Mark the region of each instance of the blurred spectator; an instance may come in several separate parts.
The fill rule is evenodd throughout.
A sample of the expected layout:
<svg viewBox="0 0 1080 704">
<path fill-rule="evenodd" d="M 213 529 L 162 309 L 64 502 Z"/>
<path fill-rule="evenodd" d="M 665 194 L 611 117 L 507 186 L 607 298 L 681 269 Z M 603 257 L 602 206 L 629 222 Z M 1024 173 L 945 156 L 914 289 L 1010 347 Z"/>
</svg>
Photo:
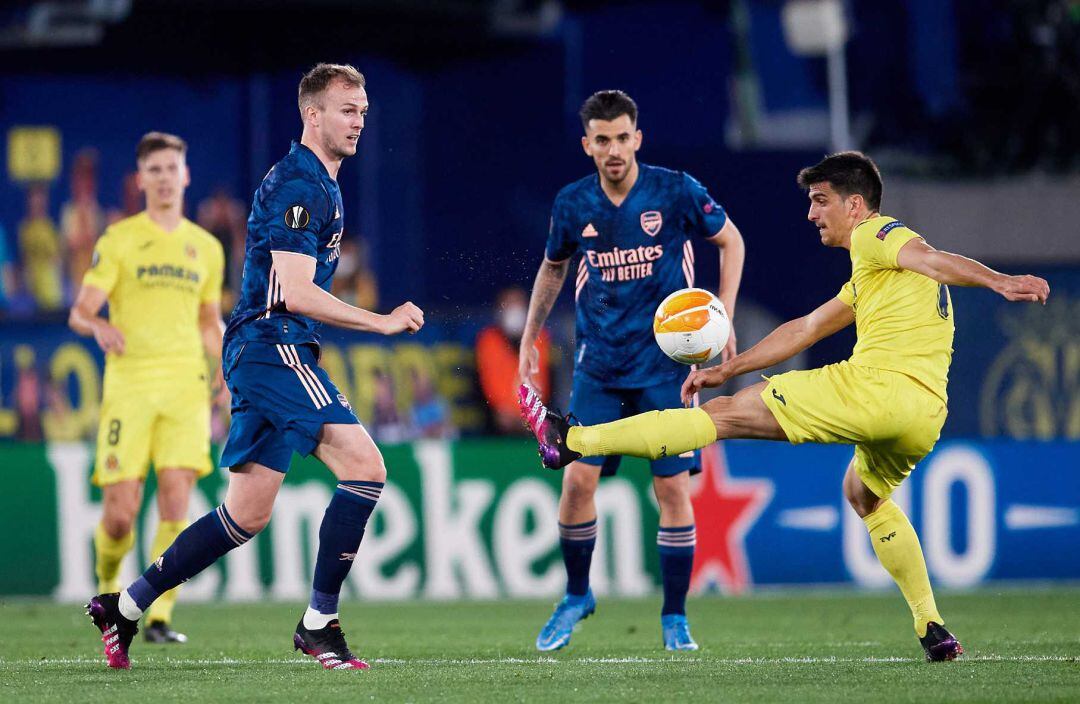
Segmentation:
<svg viewBox="0 0 1080 704">
<path fill-rule="evenodd" d="M 59 441 L 76 441 L 80 439 L 81 433 L 78 420 L 72 410 L 68 394 L 64 391 L 62 382 L 54 379 L 47 387 L 45 392 L 46 400 L 46 407 L 41 419 L 44 437 L 46 441 L 54 442 Z"/>
<path fill-rule="evenodd" d="M 444 399 L 438 395 L 431 377 L 425 370 L 416 367 L 412 368 L 413 402 L 411 414 L 411 420 L 415 436 L 423 438 L 455 438 L 457 433 L 450 419 L 448 406 Z"/>
<path fill-rule="evenodd" d="M 495 322 L 481 330 L 476 340 L 476 360 L 480 383 L 487 405 L 491 413 L 494 429 L 500 433 L 524 432 L 519 413 L 517 400 L 519 345 L 527 317 L 528 299 L 526 292 L 520 288 L 515 287 L 502 290 L 497 296 L 495 306 Z M 550 339 L 546 330 L 542 330 L 538 338 L 537 347 L 539 351 L 539 371 L 536 378 L 542 398 L 548 399 L 550 395 Z"/>
<path fill-rule="evenodd" d="M 16 280 L 16 274 L 13 261 L 9 253 L 6 230 L 0 224 L 0 312 L 4 311 L 8 309 L 11 296 L 15 294 Z"/>
<path fill-rule="evenodd" d="M 95 242 L 104 229 L 104 215 L 97 198 L 97 156 L 93 149 L 84 149 L 75 156 L 71 171 L 71 200 L 65 203 L 61 210 L 60 223 L 66 257 L 68 285 L 75 288 L 81 284 L 83 276 L 90 266 Z"/>
<path fill-rule="evenodd" d="M 369 259 L 367 243 L 359 238 L 348 238 L 341 242 L 339 263 L 332 285 L 332 294 L 352 305 L 368 310 L 375 310 L 378 305 L 378 289 L 376 276 L 368 264 Z"/>
<path fill-rule="evenodd" d="M 110 209 L 107 215 L 107 224 L 111 225 L 118 221 L 138 214 L 145 208 L 144 196 L 138 186 L 137 173 L 133 171 L 124 175 L 121 187 L 121 204 L 119 208 Z M 78 284 L 82 282 L 74 282 Z"/>
<path fill-rule="evenodd" d="M 231 195 L 226 187 L 220 185 L 212 195 L 204 199 L 198 206 L 197 223 L 218 238 L 222 245 L 225 255 L 225 272 L 223 308 L 227 310 L 232 306 L 232 299 L 240 288 L 245 251 L 247 209 L 243 203 Z"/>
<path fill-rule="evenodd" d="M 58 311 L 63 305 L 63 288 L 61 273 L 60 241 L 56 226 L 49 214 L 48 185 L 41 183 L 30 185 L 27 192 L 27 216 L 20 224 L 18 234 L 24 269 L 24 276 L 27 287 L 39 311 Z"/>
<path fill-rule="evenodd" d="M 17 439 L 25 441 L 41 441 L 43 436 L 40 411 L 41 399 L 41 385 L 40 376 L 36 367 L 36 357 L 33 348 L 28 345 L 17 345 L 14 351 L 16 374 L 14 393 L 16 412 L 18 420 Z"/>
<path fill-rule="evenodd" d="M 408 428 L 399 416 L 392 379 L 385 371 L 377 370 L 373 376 L 375 387 L 371 429 L 373 437 L 379 443 L 400 443 L 409 439 Z"/>
</svg>

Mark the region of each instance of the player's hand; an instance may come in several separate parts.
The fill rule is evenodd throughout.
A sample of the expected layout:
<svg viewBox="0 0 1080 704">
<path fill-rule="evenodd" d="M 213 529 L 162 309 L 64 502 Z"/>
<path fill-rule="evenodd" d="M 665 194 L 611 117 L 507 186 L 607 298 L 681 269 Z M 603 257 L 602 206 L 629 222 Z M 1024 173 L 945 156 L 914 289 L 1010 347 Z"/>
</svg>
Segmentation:
<svg viewBox="0 0 1080 704">
<path fill-rule="evenodd" d="M 225 382 L 222 369 L 218 364 L 217 374 L 211 384 L 211 394 L 214 403 L 220 406 L 228 407 L 231 399 L 231 395 Z"/>
<path fill-rule="evenodd" d="M 104 353 L 124 354 L 125 343 L 123 334 L 114 326 L 105 320 L 99 320 L 93 324 L 93 332 L 95 340 Z"/>
<path fill-rule="evenodd" d="M 518 374 L 519 384 L 527 384 L 533 388 L 539 388 L 535 378 L 539 371 L 539 352 L 534 343 L 526 343 L 523 341 L 519 353 L 519 365 Z"/>
<path fill-rule="evenodd" d="M 692 371 L 684 383 L 681 390 L 681 397 L 685 406 L 692 405 L 695 395 L 703 388 L 713 388 L 721 385 L 733 376 L 726 362 L 719 365 L 705 369 Z"/>
<path fill-rule="evenodd" d="M 994 287 L 995 291 L 1010 301 L 1024 301 L 1046 303 L 1049 295 L 1049 285 L 1047 281 L 1039 277 L 1028 275 L 1021 275 L 1017 276 L 1006 276 Z"/>
<path fill-rule="evenodd" d="M 383 334 L 391 335 L 406 331 L 411 334 L 420 330 L 424 324 L 424 312 L 412 302 L 406 302 L 393 310 L 390 314 L 386 315 L 384 321 Z"/>
<path fill-rule="evenodd" d="M 735 330 L 733 326 L 733 321 L 729 321 L 730 327 L 729 337 L 725 346 L 721 352 L 721 361 L 725 363 L 737 355 Z"/>
</svg>

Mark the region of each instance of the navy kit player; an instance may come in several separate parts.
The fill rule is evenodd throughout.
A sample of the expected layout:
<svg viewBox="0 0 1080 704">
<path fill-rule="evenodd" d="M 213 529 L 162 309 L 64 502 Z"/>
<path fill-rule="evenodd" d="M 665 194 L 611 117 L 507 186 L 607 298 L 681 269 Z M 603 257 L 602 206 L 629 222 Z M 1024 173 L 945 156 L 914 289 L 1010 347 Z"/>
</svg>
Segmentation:
<svg viewBox="0 0 1080 704">
<path fill-rule="evenodd" d="M 299 89 L 299 106 L 304 126 L 301 139 L 267 174 L 255 195 L 249 220 L 241 295 L 225 333 L 223 359 L 225 378 L 233 397 L 233 419 L 221 464 L 232 470 L 225 502 L 183 531 L 157 562 L 123 592 L 95 596 L 87 609 L 101 632 L 109 667 L 128 668 L 128 648 L 141 615 L 158 596 L 202 571 L 230 550 L 246 543 L 267 524 L 293 452 L 317 455 L 339 481 L 321 524 L 311 601 L 294 634 L 294 646 L 317 660 L 325 669 L 363 669 L 368 666 L 349 651 L 337 617 L 339 590 L 356 556 L 369 517 L 379 497 L 387 474 L 380 452 L 318 362 L 321 323 L 349 329 L 389 334 L 418 331 L 424 322 L 422 310 L 407 302 L 385 316 L 348 305 L 328 293 L 338 259 L 342 228 L 342 201 L 336 178 L 342 159 L 355 154 L 368 105 L 364 76 L 349 65 L 318 64 L 302 78 Z"/>
<path fill-rule="evenodd" d="M 643 137 L 637 126 L 637 108 L 631 97 L 620 91 L 600 91 L 585 101 L 580 113 L 585 132 L 582 147 L 594 161 L 598 172 L 564 187 L 555 199 L 545 257 L 536 278 L 520 349 L 519 368 L 523 394 L 530 394 L 537 363 L 535 343 L 569 272 L 572 257 L 580 254 L 575 277 L 576 323 L 575 368 L 570 410 L 583 424 L 607 422 L 645 411 L 681 407 L 680 389 L 686 369 L 665 356 L 653 340 L 652 317 L 657 305 L 671 292 L 694 285 L 693 239 L 705 240 L 722 249 L 720 299 L 732 316 L 744 261 L 744 244 L 738 229 L 700 183 L 687 174 L 642 164 L 635 159 Z M 568 578 L 566 594 L 537 637 L 536 647 L 543 652 L 567 646 L 575 624 L 595 611 L 595 600 L 589 585 L 589 571 L 597 534 L 595 495 L 600 477 L 615 474 L 620 457 L 584 457 L 566 467 L 559 510 L 560 542 Z M 664 646 L 670 650 L 696 650 L 684 612 L 696 541 L 688 477 L 699 470 L 696 452 L 652 461 L 653 485 L 661 511 L 657 538 L 664 594 L 661 618 Z M 735 353 L 734 335 L 723 352 L 725 360 Z"/>
</svg>

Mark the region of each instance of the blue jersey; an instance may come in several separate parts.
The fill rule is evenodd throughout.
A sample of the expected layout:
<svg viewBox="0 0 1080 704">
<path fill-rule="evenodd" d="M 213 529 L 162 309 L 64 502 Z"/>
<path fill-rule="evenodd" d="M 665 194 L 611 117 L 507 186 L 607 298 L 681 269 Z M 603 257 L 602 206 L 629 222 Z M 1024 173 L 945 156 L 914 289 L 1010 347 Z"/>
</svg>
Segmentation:
<svg viewBox="0 0 1080 704">
<path fill-rule="evenodd" d="M 230 318 L 225 335 L 226 350 L 238 342 L 252 341 L 290 345 L 318 342 L 321 323 L 287 310 L 273 265 L 272 251 L 302 254 L 317 260 L 313 282 L 328 292 L 338 263 L 343 226 L 341 194 L 338 185 L 315 154 L 305 146 L 294 142 L 288 155 L 271 168 L 256 191 L 248 223 L 245 260 L 240 296 Z"/>
<path fill-rule="evenodd" d="M 621 205 L 616 207 L 602 190 L 597 173 L 573 183 L 561 190 L 554 203 L 546 252 L 548 260 L 561 261 L 581 253 L 575 277 L 576 327 L 575 373 L 585 373 L 610 388 L 641 388 L 672 380 L 687 372 L 685 367 L 667 358 L 655 342 L 651 324 L 657 306 L 671 292 L 694 285 L 693 238 L 713 238 L 726 223 L 726 214 L 697 180 L 685 173 L 639 164 L 639 177 Z"/>
</svg>

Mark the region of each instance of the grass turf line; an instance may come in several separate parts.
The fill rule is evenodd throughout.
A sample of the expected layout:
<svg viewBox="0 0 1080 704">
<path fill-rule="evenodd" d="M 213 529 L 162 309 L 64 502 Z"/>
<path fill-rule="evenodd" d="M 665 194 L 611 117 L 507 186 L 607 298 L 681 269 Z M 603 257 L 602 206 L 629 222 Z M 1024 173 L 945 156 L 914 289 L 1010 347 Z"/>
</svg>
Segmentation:
<svg viewBox="0 0 1080 704">
<path fill-rule="evenodd" d="M 969 653 L 961 662 L 925 664 L 899 594 L 785 593 L 743 598 L 704 597 L 689 600 L 692 629 L 702 651 L 671 655 L 660 648 L 659 599 L 600 599 L 597 614 L 582 624 L 568 648 L 553 654 L 537 654 L 531 642 L 552 608 L 548 600 L 449 604 L 343 604 L 342 622 L 354 650 L 374 664 L 369 672 L 324 672 L 311 659 L 291 654 L 291 635 L 302 605 L 178 605 L 175 626 L 192 637 L 184 646 L 152 646 L 135 637 L 131 672 L 112 672 L 104 666 L 96 633 L 78 606 L 13 600 L 0 605 L 0 701 L 156 702 L 281 701 L 391 701 L 395 702 L 676 701 L 833 702 L 865 697 L 875 702 L 1080 702 L 1080 588 L 943 594 L 938 602 Z"/>
</svg>

